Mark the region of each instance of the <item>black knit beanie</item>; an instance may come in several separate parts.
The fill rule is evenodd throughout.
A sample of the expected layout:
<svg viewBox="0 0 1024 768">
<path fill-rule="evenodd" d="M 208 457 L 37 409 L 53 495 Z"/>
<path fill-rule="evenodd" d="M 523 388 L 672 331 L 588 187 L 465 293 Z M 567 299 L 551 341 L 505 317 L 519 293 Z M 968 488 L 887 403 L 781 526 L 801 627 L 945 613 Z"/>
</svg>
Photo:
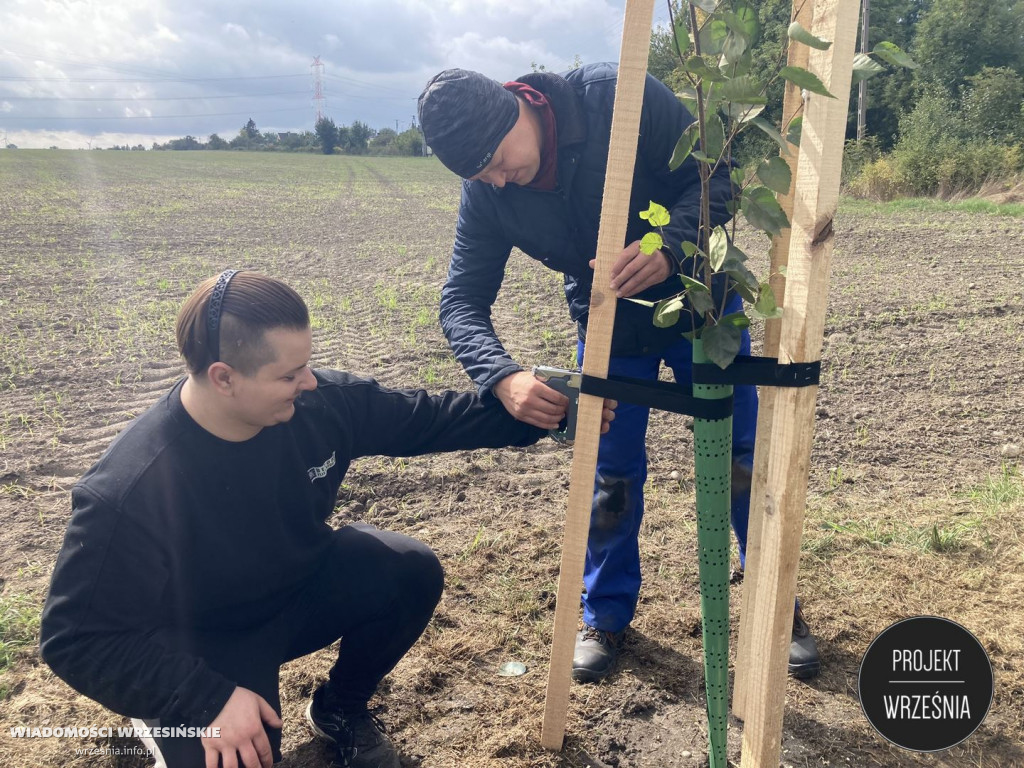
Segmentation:
<svg viewBox="0 0 1024 768">
<path fill-rule="evenodd" d="M 446 167 L 461 177 L 469 178 L 482 171 L 491 160 L 499 144 L 519 118 L 518 99 L 497 82 L 478 73 L 460 69 L 449 69 L 441 72 L 429 81 L 418 100 L 419 121 L 427 144 Z"/>
</svg>

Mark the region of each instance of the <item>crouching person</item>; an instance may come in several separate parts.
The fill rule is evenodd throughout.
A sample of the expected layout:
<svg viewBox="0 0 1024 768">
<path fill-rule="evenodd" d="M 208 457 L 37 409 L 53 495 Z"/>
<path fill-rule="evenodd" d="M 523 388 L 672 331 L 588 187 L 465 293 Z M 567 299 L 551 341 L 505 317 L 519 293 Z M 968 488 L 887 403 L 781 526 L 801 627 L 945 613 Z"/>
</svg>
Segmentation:
<svg viewBox="0 0 1024 768">
<path fill-rule="evenodd" d="M 42 616 L 41 653 L 54 672 L 83 694 L 153 730 L 158 764 L 173 768 L 265 768 L 281 758 L 280 665 L 341 640 L 337 660 L 306 710 L 313 731 L 335 743 L 340 766 L 398 768 L 398 753 L 366 705 L 378 685 L 423 632 L 441 595 L 443 570 L 432 550 L 412 538 L 357 523 L 334 530 L 328 524 L 342 479 L 353 458 L 370 455 L 407 456 L 437 451 L 532 444 L 544 432 L 512 418 L 498 402 L 486 403 L 472 394 L 393 390 L 340 371 L 310 369 L 311 333 L 307 308 L 299 296 L 283 282 L 254 273 L 228 271 L 201 284 L 180 310 L 175 335 L 189 374 L 122 432 L 72 491 L 73 512 Z"/>
</svg>

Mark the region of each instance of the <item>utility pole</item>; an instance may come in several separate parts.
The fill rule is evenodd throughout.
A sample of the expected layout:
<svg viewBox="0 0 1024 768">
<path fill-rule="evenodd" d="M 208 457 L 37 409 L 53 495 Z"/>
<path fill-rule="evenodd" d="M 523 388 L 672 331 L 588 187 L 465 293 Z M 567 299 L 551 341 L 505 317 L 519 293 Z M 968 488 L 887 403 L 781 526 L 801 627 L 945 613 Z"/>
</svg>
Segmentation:
<svg viewBox="0 0 1024 768">
<path fill-rule="evenodd" d="M 313 89 L 314 93 L 313 98 L 316 110 L 316 123 L 319 123 L 323 118 L 323 106 L 324 98 L 322 84 L 322 77 L 324 65 L 321 62 L 319 56 L 315 56 L 311 65 L 313 72 Z"/>
<path fill-rule="evenodd" d="M 865 139 L 866 129 L 866 112 L 868 104 L 867 81 L 862 79 L 858 86 L 857 135 L 857 141 Z M 869 53 L 869 22 L 870 0 L 862 0 L 861 9 L 860 52 L 865 54 Z"/>
</svg>

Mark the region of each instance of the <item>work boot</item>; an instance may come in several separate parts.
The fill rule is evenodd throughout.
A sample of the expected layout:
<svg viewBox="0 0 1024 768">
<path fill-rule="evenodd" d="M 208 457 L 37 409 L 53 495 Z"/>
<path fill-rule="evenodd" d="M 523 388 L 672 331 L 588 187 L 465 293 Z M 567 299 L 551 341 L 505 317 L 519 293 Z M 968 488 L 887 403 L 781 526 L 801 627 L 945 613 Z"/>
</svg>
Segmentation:
<svg viewBox="0 0 1024 768">
<path fill-rule="evenodd" d="M 383 723 L 364 707 L 354 710 L 343 710 L 333 704 L 327 686 L 322 684 L 313 694 L 306 711 L 306 720 L 315 734 L 332 742 L 338 751 L 332 764 L 333 768 L 400 768 L 400 760 L 396 749 L 384 732 Z"/>
<path fill-rule="evenodd" d="M 797 607 L 794 613 L 793 627 L 789 655 L 788 672 L 790 676 L 802 680 L 810 679 L 820 674 L 820 658 L 815 638 L 811 635 L 809 627 L 803 617 L 801 608 Z"/>
<path fill-rule="evenodd" d="M 603 631 L 585 624 L 576 637 L 572 671 L 573 679 L 580 682 L 598 682 L 607 676 L 614 667 L 619 646 L 626 631 L 613 632 Z"/>
</svg>

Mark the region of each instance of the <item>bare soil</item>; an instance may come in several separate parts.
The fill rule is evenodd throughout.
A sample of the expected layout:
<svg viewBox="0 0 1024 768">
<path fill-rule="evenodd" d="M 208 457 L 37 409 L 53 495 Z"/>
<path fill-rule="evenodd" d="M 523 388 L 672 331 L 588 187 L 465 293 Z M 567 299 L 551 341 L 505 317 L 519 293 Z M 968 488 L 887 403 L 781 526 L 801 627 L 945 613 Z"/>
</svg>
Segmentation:
<svg viewBox="0 0 1024 768">
<path fill-rule="evenodd" d="M 911 211 L 845 202 L 839 212 L 799 586 L 806 614 L 820 645 L 824 670 L 817 680 L 786 684 L 783 766 L 1024 766 L 1024 522 L 1018 448 L 1024 443 L 1024 297 L 1024 219 L 944 210 Z M 5 192 L 0 198 L 0 450 L 0 595 L 30 618 L 39 610 L 68 519 L 70 487 L 128 422 L 158 398 L 183 373 L 171 339 L 176 308 L 198 281 L 227 267 L 257 269 L 289 280 L 307 300 L 315 316 L 315 364 L 373 376 L 387 385 L 466 389 L 470 382 L 452 359 L 436 322 L 437 297 L 445 276 L 458 199 L 458 182 L 433 161 L 215 153 L 18 152 L 0 153 Z M 334 523 L 363 520 L 416 536 L 435 548 L 447 570 L 446 593 L 426 634 L 385 682 L 374 702 L 401 749 L 405 766 L 693 768 L 706 762 L 690 431 L 684 417 L 655 412 L 649 431 L 650 476 L 641 542 L 646 585 L 618 670 L 605 684 L 572 686 L 566 746 L 560 755 L 543 751 L 539 739 L 571 450 L 547 441 L 525 450 L 475 451 L 405 460 L 365 459 L 353 466 L 339 497 Z M 859 663 L 871 639 L 895 620 L 920 613 L 946 616 L 974 631 L 992 658 L 997 692 L 987 720 L 969 740 L 945 752 L 920 755 L 889 745 L 867 725 L 855 695 Z M 142 766 L 137 755 L 82 756 L 75 749 L 131 746 L 118 740 L 12 739 L 6 726 L 121 725 L 127 722 L 71 690 L 42 664 L 32 641 L 6 629 L 14 662 L 0 674 L 0 767 Z M 525 364 L 570 365 L 574 338 L 556 275 L 514 253 L 493 318 L 509 351 Z M 326 767 L 329 753 L 306 729 L 301 715 L 306 699 L 332 663 L 332 648 L 285 666 L 282 672 L 285 766 Z M 505 661 L 524 662 L 526 675 L 501 678 L 497 669 Z M 732 722 L 729 756 L 738 762 L 743 723 Z M 734 631 L 742 586 L 733 586 Z"/>
</svg>

